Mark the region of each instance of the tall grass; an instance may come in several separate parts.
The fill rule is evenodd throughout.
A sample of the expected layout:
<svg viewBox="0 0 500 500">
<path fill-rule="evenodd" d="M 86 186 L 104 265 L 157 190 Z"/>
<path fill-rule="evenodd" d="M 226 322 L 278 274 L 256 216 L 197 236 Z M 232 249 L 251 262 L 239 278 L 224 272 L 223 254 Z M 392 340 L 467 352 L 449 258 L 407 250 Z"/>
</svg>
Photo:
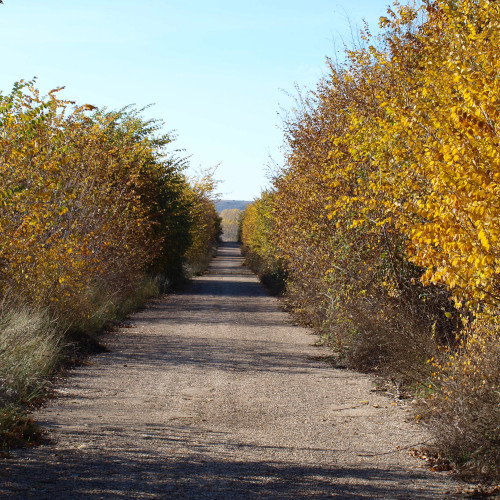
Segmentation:
<svg viewBox="0 0 500 500">
<path fill-rule="evenodd" d="M 58 329 L 58 325 L 43 312 L 30 310 L 26 307 L 3 310 L 0 314 L 0 403 L 29 402 L 36 398 L 40 395 L 48 377 L 60 363 L 63 347 L 63 333 Z"/>
<path fill-rule="evenodd" d="M 121 319 L 128 313 L 144 304 L 150 298 L 159 294 L 158 281 L 150 277 L 143 277 L 128 294 L 107 295 L 97 288 L 88 291 L 93 305 L 93 314 L 84 321 L 73 321 L 69 318 L 51 318 L 48 312 L 33 309 L 26 305 L 19 305 L 12 301 L 8 304 L 4 303 L 0 310 L 0 449 L 31 441 L 37 436 L 36 427 L 26 413 L 30 406 L 45 395 L 48 381 L 74 353 L 75 343 L 97 343 L 94 336 L 110 323 Z"/>
<path fill-rule="evenodd" d="M 38 432 L 32 420 L 26 416 L 25 409 L 42 395 L 48 379 L 62 360 L 64 332 L 59 329 L 57 324 L 44 312 L 31 310 L 27 307 L 4 306 L 0 311 L 0 451 L 11 446 L 32 441 L 38 437 Z"/>
</svg>

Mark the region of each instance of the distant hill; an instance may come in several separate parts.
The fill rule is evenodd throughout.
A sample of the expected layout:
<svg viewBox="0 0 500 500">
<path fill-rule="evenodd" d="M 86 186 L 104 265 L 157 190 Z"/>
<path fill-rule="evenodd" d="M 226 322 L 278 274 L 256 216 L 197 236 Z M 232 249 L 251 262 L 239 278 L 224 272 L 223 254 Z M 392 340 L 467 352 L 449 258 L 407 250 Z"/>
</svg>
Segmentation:
<svg viewBox="0 0 500 500">
<path fill-rule="evenodd" d="M 246 206 L 247 205 L 253 202 L 249 201 L 239 200 L 220 200 L 215 203 L 216 210 L 220 214 L 223 210 L 232 209 L 244 210 Z"/>
</svg>

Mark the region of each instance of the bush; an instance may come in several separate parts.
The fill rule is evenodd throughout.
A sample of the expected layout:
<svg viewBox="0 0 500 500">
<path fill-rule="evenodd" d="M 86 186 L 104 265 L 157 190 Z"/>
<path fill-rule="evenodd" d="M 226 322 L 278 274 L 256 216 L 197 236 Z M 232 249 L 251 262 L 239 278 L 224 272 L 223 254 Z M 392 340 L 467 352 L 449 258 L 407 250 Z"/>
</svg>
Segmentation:
<svg viewBox="0 0 500 500">
<path fill-rule="evenodd" d="M 274 196 L 272 192 L 263 192 L 260 198 L 246 206 L 240 220 L 240 228 L 239 232 L 242 244 L 242 252 L 245 257 L 245 264 L 253 270 L 259 277 L 262 282 L 269 290 L 273 294 L 280 294 L 283 290 L 285 285 L 286 275 L 280 260 L 277 256 L 276 249 L 272 238 L 274 229 L 272 221 L 272 212 L 274 204 Z"/>
<path fill-rule="evenodd" d="M 16 411 L 21 421 L 23 408 L 40 395 L 47 379 L 60 364 L 64 345 L 70 337 L 72 342 L 87 341 L 110 321 L 115 321 L 150 297 L 184 279 L 186 260 L 191 267 L 204 265 L 216 242 L 219 227 L 208 180 L 191 185 L 184 172 L 187 162 L 169 149 L 174 138 L 162 132 L 162 122 L 142 119 L 139 110 L 128 107 L 118 111 L 99 110 L 89 105 L 80 106 L 57 98 L 58 88 L 42 98 L 32 82 L 19 82 L 7 96 L 0 93 L 0 300 L 4 305 L 0 315 L 0 405 L 3 422 L 16 422 Z"/>
<path fill-rule="evenodd" d="M 420 410 L 436 439 L 435 448 L 437 453 L 452 461 L 464 475 L 473 478 L 479 472 L 483 478 L 497 480 L 500 467 L 500 347 L 498 332 L 491 328 L 489 320 L 483 321 L 478 319 L 471 326 L 460 346 L 454 350 L 446 350 L 428 361 L 433 368 L 432 397 L 421 404 Z"/>
<path fill-rule="evenodd" d="M 186 263 L 190 274 L 201 274 L 207 267 L 210 261 L 214 256 L 216 252 L 216 248 L 222 233 L 221 219 L 218 214 L 215 207 L 217 182 L 214 178 L 215 168 L 201 172 L 198 178 L 191 179 L 191 188 L 188 193 L 190 201 L 191 233 L 190 231 L 191 242 L 185 253 Z"/>
<path fill-rule="evenodd" d="M 377 40 L 366 27 L 360 35 L 364 45 L 347 51 L 344 64 L 329 63 L 329 73 L 311 94 L 298 96 L 296 110 L 284 120 L 286 165 L 276 174 L 271 205 L 259 216 L 256 206 L 244 216 L 245 240 L 261 268 L 280 261 L 287 275 L 287 300 L 301 320 L 319 330 L 349 366 L 364 370 L 376 370 L 411 387 L 426 387 L 433 393 L 430 419 L 442 452 L 458 463 L 497 471 L 498 401 L 498 360 L 500 295 L 499 168 L 498 104 L 500 89 L 497 56 L 500 46 L 500 5 L 488 0 L 435 1 L 395 4 L 380 21 L 383 33 Z M 475 358 L 484 364 L 471 372 L 463 366 L 476 365 Z M 255 221 L 265 221 L 265 231 Z M 438 360 L 435 368 L 427 359 Z"/>
</svg>

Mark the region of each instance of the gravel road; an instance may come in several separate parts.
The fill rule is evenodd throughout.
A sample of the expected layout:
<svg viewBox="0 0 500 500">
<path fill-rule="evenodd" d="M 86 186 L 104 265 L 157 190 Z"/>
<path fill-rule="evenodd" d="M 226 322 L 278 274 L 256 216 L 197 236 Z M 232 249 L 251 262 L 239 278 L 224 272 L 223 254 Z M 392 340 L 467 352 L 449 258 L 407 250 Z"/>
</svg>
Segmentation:
<svg viewBox="0 0 500 500">
<path fill-rule="evenodd" d="M 0 498 L 77 499 L 137 498 L 236 499 L 268 498 L 415 499 L 454 498 L 457 485 L 447 473 L 430 472 L 423 462 L 408 455 L 408 448 L 427 439 L 423 431 L 407 420 L 405 407 L 374 391 L 372 378 L 352 371 L 335 369 L 323 359 L 329 353 L 323 348 L 314 346 L 315 338 L 309 330 L 293 325 L 290 316 L 281 311 L 277 299 L 268 296 L 254 275 L 244 268 L 237 245 L 224 243 L 206 275 L 196 279 L 187 291 L 162 297 L 134 317 L 117 332 L 105 337 L 109 352 L 93 356 L 88 364 L 73 370 L 58 392 L 59 396 L 34 416 L 48 434 L 48 443 L 28 450 L 17 450 L 11 459 L 0 461 Z"/>
</svg>

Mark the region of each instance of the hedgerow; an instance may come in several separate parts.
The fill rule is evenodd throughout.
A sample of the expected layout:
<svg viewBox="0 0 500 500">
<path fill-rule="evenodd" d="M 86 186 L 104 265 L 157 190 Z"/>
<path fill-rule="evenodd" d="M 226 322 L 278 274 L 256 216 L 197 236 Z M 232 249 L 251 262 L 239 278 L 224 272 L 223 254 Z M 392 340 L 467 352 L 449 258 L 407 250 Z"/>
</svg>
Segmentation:
<svg viewBox="0 0 500 500">
<path fill-rule="evenodd" d="M 116 112 L 59 99 L 57 89 L 42 97 L 32 82 L 20 82 L 6 95 L 0 95 L 0 405 L 10 409 L 0 413 L 10 416 L 3 421 L 15 421 L 12 408 L 21 407 L 37 397 L 47 378 L 59 365 L 69 338 L 74 341 L 93 334 L 110 321 L 117 319 L 146 298 L 181 281 L 188 265 L 199 271 L 212 253 L 220 231 L 213 201 L 215 184 L 209 175 L 197 182 L 190 182 L 184 172 L 188 162 L 172 149 L 173 136 L 162 132 L 162 122 L 141 118 L 141 111 L 128 107 Z"/>
<path fill-rule="evenodd" d="M 500 6 L 491 0 L 436 0 L 394 5 L 380 21 L 383 34 L 374 38 L 366 27 L 362 33 L 363 46 L 347 50 L 345 63 L 328 62 L 329 72 L 313 92 L 299 98 L 296 113 L 285 121 L 286 163 L 274 180 L 273 203 L 262 216 L 272 228 L 265 233 L 275 251 L 271 261 L 279 258 L 287 272 L 287 299 L 304 321 L 318 328 L 349 366 L 379 372 L 426 397 L 421 415 L 436 435 L 437 450 L 463 470 L 476 470 L 494 478 L 500 468 L 499 308 L 500 304 L 500 158 L 498 121 L 500 109 L 500 67 L 497 56 L 500 48 Z M 244 245 L 254 237 L 249 233 L 243 237 Z"/>
</svg>

